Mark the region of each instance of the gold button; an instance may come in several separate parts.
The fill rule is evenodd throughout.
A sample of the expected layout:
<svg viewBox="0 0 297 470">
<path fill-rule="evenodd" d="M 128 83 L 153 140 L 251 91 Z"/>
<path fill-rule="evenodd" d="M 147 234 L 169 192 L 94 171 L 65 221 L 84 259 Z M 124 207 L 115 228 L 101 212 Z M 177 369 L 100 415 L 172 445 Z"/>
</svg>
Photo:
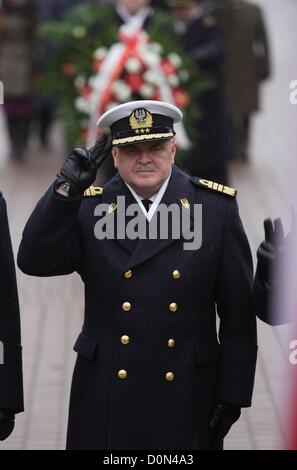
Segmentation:
<svg viewBox="0 0 297 470">
<path fill-rule="evenodd" d="M 125 370 L 119 370 L 118 373 L 118 377 L 121 379 L 125 379 L 127 376 L 127 371 Z"/>
<path fill-rule="evenodd" d="M 169 348 L 173 348 L 175 345 L 175 340 L 173 339 L 169 339 L 168 342 L 168 346 Z"/>
<path fill-rule="evenodd" d="M 130 340 L 129 336 L 125 335 L 124 334 L 121 338 L 121 343 L 126 345 L 127 344 L 128 344 Z"/>
<path fill-rule="evenodd" d="M 131 303 L 129 302 L 124 302 L 122 305 L 123 310 L 126 311 L 126 312 L 131 310 Z"/>
<path fill-rule="evenodd" d="M 172 312 L 176 312 L 178 308 L 177 304 L 175 303 L 171 303 L 169 306 L 169 310 Z"/>
<path fill-rule="evenodd" d="M 173 278 L 176 280 L 180 279 L 181 275 L 179 270 L 174 270 L 172 274 Z"/>
<path fill-rule="evenodd" d="M 132 270 L 128 270 L 124 273 L 124 277 L 127 279 L 130 279 L 133 275 L 133 274 Z"/>
<path fill-rule="evenodd" d="M 174 373 L 172 372 L 167 372 L 166 375 L 166 380 L 169 381 L 173 381 L 174 377 Z"/>
</svg>

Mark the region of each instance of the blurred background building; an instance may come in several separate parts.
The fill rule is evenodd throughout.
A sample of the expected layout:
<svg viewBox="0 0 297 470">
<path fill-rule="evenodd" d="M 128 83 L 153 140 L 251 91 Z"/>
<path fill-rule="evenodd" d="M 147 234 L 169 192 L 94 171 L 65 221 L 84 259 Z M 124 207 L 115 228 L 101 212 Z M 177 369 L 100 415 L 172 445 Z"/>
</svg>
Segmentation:
<svg viewBox="0 0 297 470">
<path fill-rule="evenodd" d="M 297 134 L 295 127 L 297 106 L 290 103 L 290 83 L 297 78 L 294 44 L 297 3 L 291 0 L 256 0 L 251 3 L 239 0 L 203 1 L 206 17 L 216 17 L 224 38 L 224 83 L 226 106 L 229 113 L 227 137 L 233 149 L 228 160 L 229 183 L 237 188 L 240 210 L 255 260 L 256 250 L 263 237 L 263 220 L 267 217 L 283 217 L 286 232 L 290 229 L 290 206 L 295 203 Z M 0 80 L 4 81 L 5 105 L 0 105 L 0 189 L 6 197 L 15 252 L 19 244 L 23 227 L 36 202 L 53 180 L 63 161 L 65 152 L 61 122 L 55 118 L 56 96 L 41 97 L 34 86 L 46 69 L 50 44 L 40 44 L 36 38 L 38 24 L 45 20 L 58 18 L 74 1 L 3 0 L 0 4 Z M 49 279 L 28 277 L 17 271 L 18 277 L 23 331 L 25 398 L 26 412 L 17 416 L 15 431 L 9 439 L 0 445 L 0 449 L 64 449 L 65 443 L 70 383 L 75 357 L 72 347 L 80 330 L 83 319 L 83 287 L 77 275 Z M 243 411 L 242 418 L 235 424 L 226 440 L 226 449 L 275 449 L 283 447 L 288 440 L 288 418 L 282 406 L 287 395 L 284 386 L 289 380 L 288 369 L 290 352 L 289 344 L 297 334 L 290 330 L 290 326 L 271 327 L 258 320 L 259 334 L 259 354 L 253 404 L 252 408 Z M 241 13 L 241 8 L 250 8 L 252 19 L 247 25 L 248 15 Z M 252 64 L 249 71 L 234 69 L 241 63 L 245 68 L 249 60 Z M 247 105 L 239 109 L 239 98 Z M 253 82 L 253 97 L 248 91 Z M 297 372 L 297 364 L 289 373 Z M 166 12 L 166 2 L 162 2 Z"/>
</svg>

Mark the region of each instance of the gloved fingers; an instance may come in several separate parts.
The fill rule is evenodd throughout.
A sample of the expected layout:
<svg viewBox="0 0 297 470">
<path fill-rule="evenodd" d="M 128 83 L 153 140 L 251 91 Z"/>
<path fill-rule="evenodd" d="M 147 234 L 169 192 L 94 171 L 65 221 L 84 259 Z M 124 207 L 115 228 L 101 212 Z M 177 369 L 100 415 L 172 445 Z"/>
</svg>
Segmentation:
<svg viewBox="0 0 297 470">
<path fill-rule="evenodd" d="M 261 260 L 263 258 L 266 260 L 271 261 L 275 261 L 276 255 L 277 253 L 275 248 L 272 244 L 265 241 L 263 242 L 262 242 L 257 251 L 257 256 L 258 260 Z"/>
<path fill-rule="evenodd" d="M 273 243 L 274 231 L 273 223 L 271 219 L 269 218 L 264 220 L 264 224 L 265 240 L 266 241 L 272 244 Z"/>
<path fill-rule="evenodd" d="M 282 245 L 283 245 L 285 239 L 283 226 L 282 222 L 280 218 L 276 219 L 275 218 L 274 224 L 275 228 L 274 241 L 277 246 Z"/>
<path fill-rule="evenodd" d="M 77 156 L 75 157 L 79 157 L 82 160 L 84 160 L 88 161 L 89 159 L 89 154 L 88 150 L 84 147 L 77 147 L 72 150 L 71 154 Z"/>
<path fill-rule="evenodd" d="M 103 134 L 96 142 L 94 146 L 90 149 L 90 160 L 95 163 L 95 164 L 98 170 L 100 166 L 101 166 L 109 154 L 111 150 L 112 147 L 111 138 L 105 134 Z"/>
<path fill-rule="evenodd" d="M 102 134 L 96 141 L 93 147 L 91 147 L 89 151 L 90 157 L 90 159 L 96 158 L 97 154 L 103 152 L 101 151 L 105 148 L 107 140 L 107 136 L 106 134 Z"/>
</svg>

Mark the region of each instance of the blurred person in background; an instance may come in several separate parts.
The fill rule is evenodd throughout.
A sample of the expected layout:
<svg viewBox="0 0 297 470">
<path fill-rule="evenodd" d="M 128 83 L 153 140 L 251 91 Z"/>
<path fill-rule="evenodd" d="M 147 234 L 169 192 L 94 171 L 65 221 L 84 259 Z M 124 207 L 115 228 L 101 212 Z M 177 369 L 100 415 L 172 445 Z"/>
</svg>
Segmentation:
<svg viewBox="0 0 297 470">
<path fill-rule="evenodd" d="M 36 90 L 34 102 L 34 119 L 41 145 L 45 148 L 49 147 L 50 132 L 55 117 L 55 113 L 57 105 L 57 96 L 52 93 L 37 92 Z M 57 20 L 63 16 L 68 9 L 82 2 L 82 0 L 37 0 L 39 24 L 52 20 Z M 43 75 L 47 70 L 47 57 L 55 51 L 54 46 L 49 41 L 41 40 L 39 42 L 38 65 L 38 70 L 36 70 L 36 77 L 37 82 L 41 79 Z"/>
<path fill-rule="evenodd" d="M 22 158 L 27 147 L 29 137 L 30 125 L 32 114 L 33 72 L 33 65 L 35 49 L 37 18 L 37 9 L 34 0 L 3 0 L 0 9 L 0 79 L 4 85 L 4 109 L 6 114 L 9 134 L 12 148 L 11 154 L 12 158 L 17 160 Z"/>
<path fill-rule="evenodd" d="M 223 184 L 228 184 L 227 169 L 227 164 L 229 157 L 228 123 L 224 95 L 224 85 L 222 71 L 224 56 L 224 48 L 223 37 L 215 17 L 208 14 L 204 8 L 204 2 L 196 0 L 167 0 L 168 6 L 172 8 L 177 18 L 175 30 L 187 52 L 202 71 L 208 73 L 213 83 L 210 88 L 200 93 L 197 104 L 200 108 L 201 114 L 197 127 L 199 141 L 198 148 L 194 148 L 184 163 L 184 167 L 193 175 L 197 175 L 208 180 L 213 180 Z"/>
<path fill-rule="evenodd" d="M 6 203 L 0 190 L 0 441 L 4 440 L 10 435 L 14 428 L 15 414 L 23 411 L 24 407 L 23 402 L 22 359 L 20 331 L 20 318 L 18 296 L 16 278 L 14 260 L 8 223 Z"/>
<path fill-rule="evenodd" d="M 249 162 L 249 134 L 252 114 L 259 110 L 259 99 L 260 83 L 269 78 L 270 72 L 269 46 L 262 10 L 256 5 L 243 0 L 215 0 L 213 3 L 215 7 L 215 12 L 224 35 L 225 45 L 225 59 L 224 70 L 226 86 L 226 95 L 233 143 L 232 158 L 244 162 Z"/>
</svg>

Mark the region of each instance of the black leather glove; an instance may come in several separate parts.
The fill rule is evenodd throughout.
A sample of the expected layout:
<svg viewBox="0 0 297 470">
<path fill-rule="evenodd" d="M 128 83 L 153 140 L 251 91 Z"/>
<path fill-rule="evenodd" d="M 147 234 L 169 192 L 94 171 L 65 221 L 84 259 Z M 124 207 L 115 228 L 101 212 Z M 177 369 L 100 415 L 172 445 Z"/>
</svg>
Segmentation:
<svg viewBox="0 0 297 470">
<path fill-rule="evenodd" d="M 14 413 L 7 410 L 0 410 L 0 441 L 2 441 L 6 439 L 12 432 L 14 428 L 14 425 L 15 417 Z"/>
<path fill-rule="evenodd" d="M 220 447 L 220 443 L 225 437 L 229 431 L 231 427 L 239 418 L 241 414 L 241 410 L 240 406 L 232 404 L 218 404 L 215 408 L 210 420 L 209 427 L 212 433 L 213 437 L 213 448 L 215 449 Z"/>
<path fill-rule="evenodd" d="M 89 187 L 90 187 L 96 178 L 97 171 L 104 161 L 110 152 L 112 147 L 110 138 L 103 134 L 96 142 L 94 146 L 90 149 L 83 147 L 77 147 L 71 151 L 57 177 L 55 187 L 58 188 L 63 184 L 67 183 L 69 197 L 81 194 Z"/>
<path fill-rule="evenodd" d="M 261 280 L 269 285 L 275 281 L 274 276 L 276 270 L 276 266 L 280 256 L 284 248 L 285 243 L 285 239 L 283 227 L 282 223 L 280 219 L 276 219 L 273 224 L 272 219 L 266 219 L 264 222 L 265 240 L 261 244 L 258 249 L 257 254 L 258 261 L 257 270 Z"/>
</svg>

